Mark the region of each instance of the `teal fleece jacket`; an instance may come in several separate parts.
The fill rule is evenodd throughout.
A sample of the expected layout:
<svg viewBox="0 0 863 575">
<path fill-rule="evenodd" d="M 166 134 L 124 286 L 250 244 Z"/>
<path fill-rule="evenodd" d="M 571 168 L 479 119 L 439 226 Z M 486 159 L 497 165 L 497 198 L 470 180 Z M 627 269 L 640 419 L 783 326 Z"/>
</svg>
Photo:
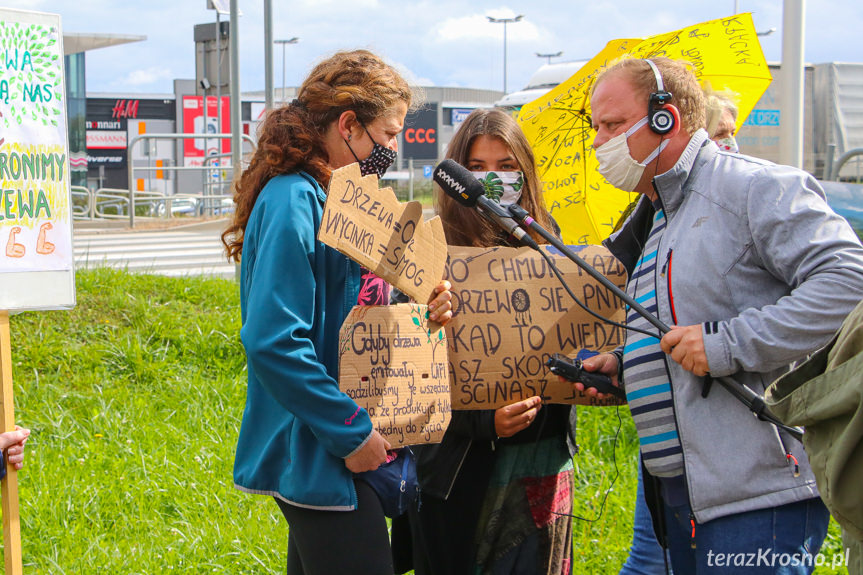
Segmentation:
<svg viewBox="0 0 863 575">
<path fill-rule="evenodd" d="M 357 301 L 360 283 L 360 266 L 317 240 L 326 194 L 310 175 L 301 172 L 272 178 L 261 191 L 245 229 L 241 269 L 241 338 L 247 355 L 248 389 L 234 464 L 234 479 L 237 489 L 252 493 L 273 496 L 295 505 L 325 510 L 352 510 L 358 504 L 351 474 L 343 460 L 363 446 L 373 430 L 369 415 L 338 388 L 339 332 L 342 322 Z"/>
</svg>

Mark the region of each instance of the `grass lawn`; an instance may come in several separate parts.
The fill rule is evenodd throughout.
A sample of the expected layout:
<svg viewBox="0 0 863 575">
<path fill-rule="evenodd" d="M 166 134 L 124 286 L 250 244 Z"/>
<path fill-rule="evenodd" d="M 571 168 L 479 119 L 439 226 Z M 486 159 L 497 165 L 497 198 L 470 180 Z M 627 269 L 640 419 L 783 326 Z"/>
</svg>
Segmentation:
<svg viewBox="0 0 863 575">
<path fill-rule="evenodd" d="M 70 311 L 28 312 L 11 318 L 12 354 L 17 421 L 33 430 L 23 470 L 19 474 L 22 549 L 26 574 L 283 573 L 287 528 L 275 504 L 268 498 L 243 494 L 232 487 L 233 452 L 245 398 L 245 360 L 239 337 L 240 318 L 236 283 L 215 279 L 176 279 L 99 269 L 77 273 L 78 306 Z M 635 483 L 636 434 L 624 407 L 615 449 L 618 420 L 614 408 L 581 408 L 579 415 L 580 455 L 576 456 L 576 514 L 595 521 L 574 520 L 575 573 L 593 574 L 615 573 L 628 552 Z M 832 524 L 827 553 L 839 552 L 838 529 Z M 603 506 L 604 495 L 619 472 L 617 479 Z"/>
</svg>

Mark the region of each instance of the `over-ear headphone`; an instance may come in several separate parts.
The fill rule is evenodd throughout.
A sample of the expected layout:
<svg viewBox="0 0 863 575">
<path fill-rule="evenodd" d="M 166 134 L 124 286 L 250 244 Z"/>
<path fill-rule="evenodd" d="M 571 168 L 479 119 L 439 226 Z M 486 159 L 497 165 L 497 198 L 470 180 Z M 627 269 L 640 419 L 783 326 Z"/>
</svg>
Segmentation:
<svg viewBox="0 0 863 575">
<path fill-rule="evenodd" d="M 663 136 L 673 129 L 675 121 L 674 116 L 671 111 L 663 107 L 670 102 L 672 98 L 672 94 L 664 89 L 662 78 L 658 68 L 652 60 L 648 59 L 645 60 L 652 70 L 656 80 L 657 90 L 649 95 L 648 114 L 648 125 L 652 131 Z"/>
</svg>

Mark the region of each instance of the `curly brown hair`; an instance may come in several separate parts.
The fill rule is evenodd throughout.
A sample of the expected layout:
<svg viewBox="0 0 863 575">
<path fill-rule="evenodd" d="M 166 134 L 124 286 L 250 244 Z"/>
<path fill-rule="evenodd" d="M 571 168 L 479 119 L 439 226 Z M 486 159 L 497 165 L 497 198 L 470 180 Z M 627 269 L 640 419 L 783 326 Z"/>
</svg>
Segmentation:
<svg viewBox="0 0 863 575">
<path fill-rule="evenodd" d="M 323 145 L 323 136 L 329 126 L 348 110 L 354 111 L 359 121 L 366 125 L 391 111 L 398 102 L 404 102 L 410 107 L 413 99 L 411 89 L 406 81 L 396 70 L 368 50 L 340 51 L 316 65 L 299 88 L 297 99 L 287 105 L 270 111 L 259 128 L 257 147 L 246 170 L 242 174 L 235 188 L 234 200 L 236 205 L 232 221 L 221 237 L 229 259 L 239 263 L 241 257 L 245 228 L 259 194 L 269 180 L 278 175 L 305 170 L 326 189 L 331 176 L 328 154 Z"/>
<path fill-rule="evenodd" d="M 545 229 L 552 229 L 551 219 L 543 199 L 540 181 L 536 170 L 534 154 L 526 137 L 517 122 L 507 113 L 499 109 L 475 109 L 463 122 L 448 146 L 446 157 L 464 166 L 468 163 L 472 144 L 478 136 L 485 135 L 500 139 L 512 152 L 524 176 L 524 187 L 518 203 Z M 465 208 L 435 185 L 435 205 L 437 214 L 441 217 L 447 241 L 451 245 L 486 247 L 497 246 L 506 241 L 501 230 L 483 217 L 475 210 Z M 530 235 L 539 243 L 548 243 L 540 236 L 531 230 Z"/>
</svg>

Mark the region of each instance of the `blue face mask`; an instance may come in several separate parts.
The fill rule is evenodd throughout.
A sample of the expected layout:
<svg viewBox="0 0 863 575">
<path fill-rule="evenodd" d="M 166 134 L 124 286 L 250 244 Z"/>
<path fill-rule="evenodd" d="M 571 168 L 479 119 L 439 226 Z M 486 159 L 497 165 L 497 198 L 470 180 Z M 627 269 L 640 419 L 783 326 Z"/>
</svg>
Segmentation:
<svg viewBox="0 0 863 575">
<path fill-rule="evenodd" d="M 396 151 L 379 144 L 373 139 L 365 126 L 362 126 L 373 143 L 373 149 L 369 156 L 361 161 L 356 155 L 347 140 L 344 141 L 359 165 L 362 176 L 376 174 L 379 179 L 383 177 L 389 167 L 393 164 L 397 155 Z"/>
</svg>

